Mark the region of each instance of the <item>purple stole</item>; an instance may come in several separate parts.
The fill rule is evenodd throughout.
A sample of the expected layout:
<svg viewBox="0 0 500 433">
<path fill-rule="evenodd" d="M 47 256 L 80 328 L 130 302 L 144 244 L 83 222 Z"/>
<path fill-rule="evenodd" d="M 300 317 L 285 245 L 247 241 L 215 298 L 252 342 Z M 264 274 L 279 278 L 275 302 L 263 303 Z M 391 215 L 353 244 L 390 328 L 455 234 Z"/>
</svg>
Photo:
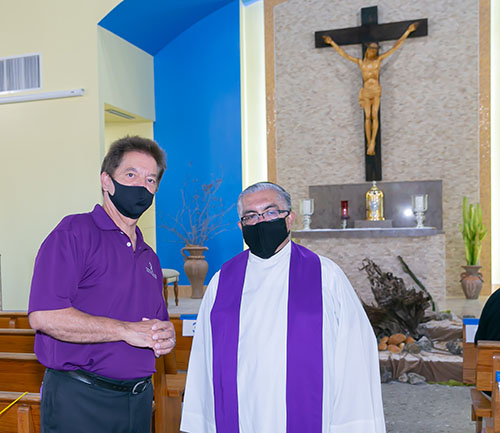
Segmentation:
<svg viewBox="0 0 500 433">
<path fill-rule="evenodd" d="M 287 433 L 322 433 L 323 364 L 322 337 L 322 299 L 321 266 L 319 257 L 311 251 L 292 242 L 289 277 L 286 381 Z M 237 385 L 237 370 L 240 306 L 249 252 L 247 249 L 224 264 L 221 269 L 217 294 L 211 313 L 211 322 L 213 342 L 213 375 L 216 429 L 217 433 L 239 433 L 239 425 Z"/>
</svg>

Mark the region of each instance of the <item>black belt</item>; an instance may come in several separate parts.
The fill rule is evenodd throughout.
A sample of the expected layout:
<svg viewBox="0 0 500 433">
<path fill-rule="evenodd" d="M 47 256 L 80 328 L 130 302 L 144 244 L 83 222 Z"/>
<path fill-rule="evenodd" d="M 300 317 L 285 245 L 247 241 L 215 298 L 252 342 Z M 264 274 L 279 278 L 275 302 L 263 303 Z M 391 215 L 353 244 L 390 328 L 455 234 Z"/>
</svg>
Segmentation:
<svg viewBox="0 0 500 433">
<path fill-rule="evenodd" d="M 58 372 L 64 373 L 77 380 L 84 383 L 111 390 L 123 392 L 128 392 L 134 395 L 139 394 L 146 390 L 151 383 L 151 377 L 146 378 L 136 381 L 132 381 L 128 383 L 115 383 L 92 374 L 81 370 L 71 371 L 60 371 Z"/>
</svg>

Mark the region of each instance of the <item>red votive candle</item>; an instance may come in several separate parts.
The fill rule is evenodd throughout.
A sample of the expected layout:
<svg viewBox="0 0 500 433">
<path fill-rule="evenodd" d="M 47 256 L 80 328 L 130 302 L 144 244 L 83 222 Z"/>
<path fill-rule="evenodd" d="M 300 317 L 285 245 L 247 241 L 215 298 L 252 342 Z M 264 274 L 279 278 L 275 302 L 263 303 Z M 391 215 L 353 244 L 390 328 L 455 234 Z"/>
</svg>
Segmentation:
<svg viewBox="0 0 500 433">
<path fill-rule="evenodd" d="M 343 219 L 347 219 L 349 218 L 348 209 L 348 201 L 346 200 L 342 200 L 341 203 L 341 218 Z"/>
</svg>

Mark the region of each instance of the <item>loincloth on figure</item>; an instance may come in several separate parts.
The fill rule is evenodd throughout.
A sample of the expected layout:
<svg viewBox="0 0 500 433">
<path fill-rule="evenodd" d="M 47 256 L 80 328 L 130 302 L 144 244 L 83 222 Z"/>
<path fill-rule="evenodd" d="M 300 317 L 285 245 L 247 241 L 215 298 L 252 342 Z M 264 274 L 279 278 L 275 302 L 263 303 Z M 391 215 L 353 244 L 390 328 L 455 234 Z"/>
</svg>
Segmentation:
<svg viewBox="0 0 500 433">
<path fill-rule="evenodd" d="M 359 96 L 358 96 L 360 104 L 362 107 L 368 102 L 373 102 L 374 99 L 380 98 L 381 94 L 381 86 L 380 86 L 369 87 L 368 88 L 364 87 L 360 89 Z"/>
</svg>

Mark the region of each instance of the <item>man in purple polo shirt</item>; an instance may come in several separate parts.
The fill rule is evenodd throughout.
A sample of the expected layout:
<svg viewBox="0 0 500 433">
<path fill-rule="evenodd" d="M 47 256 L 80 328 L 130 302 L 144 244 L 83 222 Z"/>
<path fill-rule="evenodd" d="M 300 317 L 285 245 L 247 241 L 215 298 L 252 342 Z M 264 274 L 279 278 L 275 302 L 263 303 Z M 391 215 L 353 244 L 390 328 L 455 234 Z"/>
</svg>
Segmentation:
<svg viewBox="0 0 500 433">
<path fill-rule="evenodd" d="M 289 235 L 295 216 L 291 208 L 290 195 L 280 186 L 266 181 L 251 186 L 241 193 L 238 202 L 239 224 L 249 249 L 225 263 L 211 280 L 200 307 L 189 363 L 181 426 L 183 432 L 198 433 L 385 433 L 385 428 L 381 392 L 377 344 L 372 328 L 357 296 L 342 270 L 332 261 L 290 241 Z"/>
<path fill-rule="evenodd" d="M 35 351 L 40 362 L 47 367 L 42 387 L 41 420 L 42 433 L 110 433 L 150 433 L 153 394 L 151 376 L 155 370 L 155 358 L 170 352 L 175 345 L 175 335 L 162 294 L 162 272 L 158 257 L 144 241 L 137 224 L 138 219 L 151 204 L 166 166 L 164 152 L 154 141 L 136 136 L 123 138 L 113 143 L 102 163 L 101 178 L 103 205 L 96 205 L 91 213 L 66 216 L 44 241 L 36 258 L 29 302 L 29 318 L 31 327 L 36 330 Z"/>
</svg>

